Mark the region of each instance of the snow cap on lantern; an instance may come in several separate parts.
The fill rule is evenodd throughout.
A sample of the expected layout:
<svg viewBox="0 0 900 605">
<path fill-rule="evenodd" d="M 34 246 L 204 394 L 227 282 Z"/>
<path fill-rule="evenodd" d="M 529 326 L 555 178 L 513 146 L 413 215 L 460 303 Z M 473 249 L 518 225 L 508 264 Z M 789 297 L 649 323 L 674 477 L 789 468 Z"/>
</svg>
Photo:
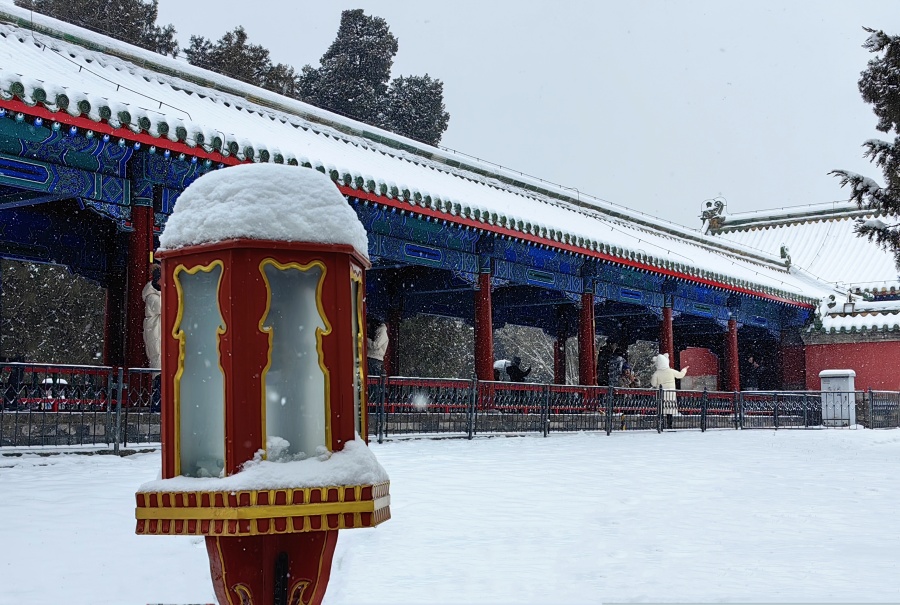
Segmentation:
<svg viewBox="0 0 900 605">
<path fill-rule="evenodd" d="M 238 239 L 249 239 L 351 245 L 362 257 L 367 258 L 368 241 L 366 232 L 356 215 L 332 181 L 322 173 L 314 170 L 275 164 L 244 164 L 208 173 L 197 180 L 180 196 L 160 238 L 160 251 Z"/>
</svg>

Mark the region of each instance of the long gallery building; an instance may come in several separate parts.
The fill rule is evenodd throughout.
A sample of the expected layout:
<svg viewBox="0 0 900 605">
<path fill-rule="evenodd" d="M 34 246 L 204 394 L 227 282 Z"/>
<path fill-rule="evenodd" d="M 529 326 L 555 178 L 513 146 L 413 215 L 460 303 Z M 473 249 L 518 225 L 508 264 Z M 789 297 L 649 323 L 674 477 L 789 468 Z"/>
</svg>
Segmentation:
<svg viewBox="0 0 900 605">
<path fill-rule="evenodd" d="M 830 246 L 828 237 L 852 237 L 853 209 L 847 207 L 750 217 L 726 216 L 722 207 L 706 213 L 702 231 L 684 228 L 456 153 L 424 145 L 232 79 L 12 6 L 2 5 L 0 17 L 0 257 L 60 264 L 106 288 L 107 296 L 105 364 L 144 367 L 141 289 L 148 279 L 148 259 L 182 191 L 204 173 L 247 162 L 275 162 L 328 174 L 367 229 L 372 266 L 367 281 L 367 312 L 385 319 L 393 338 L 386 365 L 389 372 L 398 372 L 399 322 L 420 312 L 459 318 L 474 326 L 476 374 L 482 379 L 492 378 L 493 330 L 508 323 L 539 328 L 556 340 L 555 377 L 563 382 L 566 364 L 577 364 L 581 384 L 594 384 L 595 335 L 606 335 L 622 342 L 659 341 L 662 352 L 706 350 L 719 360 L 717 387 L 740 389 L 739 360 L 748 350 L 777 360 L 779 388 L 818 388 L 818 369 L 838 365 L 857 369 L 859 387 L 898 388 L 883 370 L 855 368 L 840 348 L 853 343 L 855 354 L 893 359 L 896 272 L 882 263 L 868 288 L 826 271 L 832 264 L 805 251 Z M 853 239 L 853 247 L 866 257 L 887 256 L 867 242 Z M 564 341 L 578 336 L 578 359 L 566 359 Z M 837 230 L 810 230 L 807 226 L 840 223 Z M 856 291 L 855 309 L 845 308 L 848 290 Z"/>
</svg>

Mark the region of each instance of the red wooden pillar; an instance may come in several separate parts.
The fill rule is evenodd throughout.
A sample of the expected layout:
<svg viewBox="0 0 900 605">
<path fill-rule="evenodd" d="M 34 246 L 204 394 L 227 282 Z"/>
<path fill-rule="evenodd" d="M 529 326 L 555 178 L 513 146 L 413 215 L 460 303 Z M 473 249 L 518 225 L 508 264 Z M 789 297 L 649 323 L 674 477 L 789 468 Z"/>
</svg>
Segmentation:
<svg viewBox="0 0 900 605">
<path fill-rule="evenodd" d="M 554 384 L 566 384 L 566 338 L 564 334 L 559 334 L 554 341 Z"/>
<path fill-rule="evenodd" d="M 660 346 L 659 350 L 660 354 L 668 354 L 673 368 L 677 367 L 677 365 L 674 354 L 673 312 L 672 306 L 664 306 L 662 310 L 663 315 L 660 327 Z"/>
<path fill-rule="evenodd" d="M 583 385 L 596 385 L 594 345 L 595 337 L 594 298 L 593 292 L 583 292 L 579 314 L 579 382 Z"/>
<path fill-rule="evenodd" d="M 474 353 L 475 361 L 475 370 L 477 379 L 487 381 L 493 380 L 493 340 L 491 286 L 491 273 L 483 272 L 478 275 L 478 290 L 475 291 L 474 330 L 475 349 Z"/>
<path fill-rule="evenodd" d="M 728 321 L 725 346 L 726 360 L 727 383 L 729 390 L 736 391 L 740 391 L 740 380 L 737 323 L 736 319 L 732 318 Z"/>
<path fill-rule="evenodd" d="M 130 236 L 129 241 L 126 295 L 125 357 L 124 362 L 127 367 L 146 367 L 148 362 L 146 356 L 143 339 L 144 302 L 142 296 L 142 291 L 149 279 L 150 254 L 153 250 L 153 207 L 144 205 L 132 205 L 133 231 Z"/>
</svg>

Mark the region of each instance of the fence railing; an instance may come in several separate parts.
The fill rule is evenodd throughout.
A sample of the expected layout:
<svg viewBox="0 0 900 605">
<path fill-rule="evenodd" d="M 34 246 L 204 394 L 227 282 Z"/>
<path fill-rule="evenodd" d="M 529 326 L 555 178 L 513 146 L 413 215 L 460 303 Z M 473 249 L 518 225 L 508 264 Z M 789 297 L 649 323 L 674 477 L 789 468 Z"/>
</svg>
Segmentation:
<svg viewBox="0 0 900 605">
<path fill-rule="evenodd" d="M 761 392 L 665 391 L 661 390 L 403 377 L 370 377 L 368 385 L 368 432 L 380 441 L 390 435 L 443 434 L 471 437 L 479 434 L 571 432 L 575 431 L 686 430 L 841 427 L 900 428 L 900 392 L 874 391 L 834 392 L 804 391 Z M 158 369 L 14 363 L 0 363 L 0 447 L 105 445 L 112 448 L 160 441 Z"/>
<path fill-rule="evenodd" d="M 380 441 L 390 435 L 431 434 L 453 434 L 471 438 L 477 434 L 516 433 L 539 433 L 545 436 L 551 432 L 653 430 L 676 430 L 824 428 L 877 428 L 900 427 L 900 393 L 876 391 L 831 392 L 809 391 L 748 391 L 744 392 L 676 391 L 603 387 L 381 376 L 368 379 L 369 433 Z"/>
<path fill-rule="evenodd" d="M 143 368 L 123 368 L 104 366 L 57 365 L 19 363 L 0 363 L 0 447 L 69 446 L 105 445 L 117 450 L 122 446 L 146 443 L 159 443 L 160 437 L 158 370 Z"/>
</svg>

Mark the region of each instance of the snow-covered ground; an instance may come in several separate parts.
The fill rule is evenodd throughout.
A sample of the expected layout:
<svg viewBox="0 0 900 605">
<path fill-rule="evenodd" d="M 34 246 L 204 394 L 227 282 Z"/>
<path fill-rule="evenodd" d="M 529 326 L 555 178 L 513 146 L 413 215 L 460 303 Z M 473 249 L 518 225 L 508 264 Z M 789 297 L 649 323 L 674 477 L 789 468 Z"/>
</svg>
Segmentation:
<svg viewBox="0 0 900 605">
<path fill-rule="evenodd" d="M 616 601 L 835 602 L 900 601 L 900 513 L 900 431 L 841 430 L 747 431 L 551 435 L 547 440 L 539 437 L 403 441 L 371 446 L 391 477 L 393 519 L 376 529 L 341 531 L 326 603 L 594 603 Z M 107 456 L 0 457 L 0 605 L 207 603 L 214 601 L 202 538 L 134 536 L 134 493 L 140 484 L 158 476 L 159 453 L 119 458 Z"/>
</svg>

